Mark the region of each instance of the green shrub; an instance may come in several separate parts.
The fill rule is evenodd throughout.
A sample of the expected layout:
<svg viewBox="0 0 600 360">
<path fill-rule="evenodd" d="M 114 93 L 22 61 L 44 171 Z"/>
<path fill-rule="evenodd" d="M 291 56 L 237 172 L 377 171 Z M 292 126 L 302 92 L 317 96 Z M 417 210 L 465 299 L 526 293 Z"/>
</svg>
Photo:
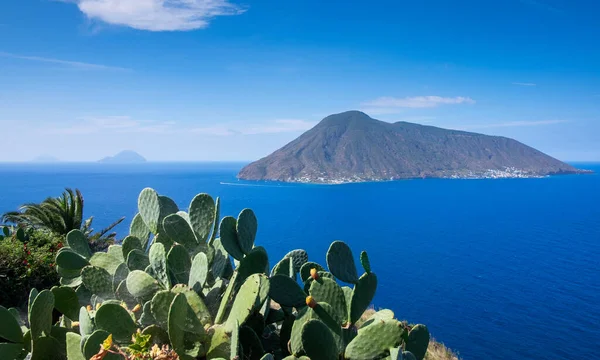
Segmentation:
<svg viewBox="0 0 600 360">
<path fill-rule="evenodd" d="M 59 277 L 55 269 L 54 261 L 55 253 L 63 245 L 61 237 L 40 231 L 33 231 L 28 234 L 28 239 L 25 243 L 14 236 L 9 236 L 0 241 L 0 305 L 7 307 L 20 307 L 27 302 L 27 298 L 31 288 L 46 289 L 58 284 Z"/>
</svg>

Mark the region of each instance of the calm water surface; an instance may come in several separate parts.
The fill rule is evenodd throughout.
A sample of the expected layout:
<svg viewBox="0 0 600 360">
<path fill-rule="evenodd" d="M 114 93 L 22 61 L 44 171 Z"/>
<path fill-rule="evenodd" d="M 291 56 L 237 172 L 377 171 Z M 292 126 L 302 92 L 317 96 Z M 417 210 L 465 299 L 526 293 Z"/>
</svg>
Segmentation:
<svg viewBox="0 0 600 360">
<path fill-rule="evenodd" d="M 484 359 L 597 359 L 600 340 L 600 175 L 563 176 L 540 179 L 474 180 L 422 180 L 330 186 L 240 182 L 234 176 L 243 164 L 150 164 L 139 166 L 60 165 L 0 165 L 0 212 L 15 210 L 21 203 L 42 201 L 47 196 L 60 194 L 64 187 L 80 188 L 84 194 L 86 215 L 94 215 L 97 230 L 123 215 L 130 221 L 136 211 L 137 196 L 142 188 L 149 186 L 174 199 L 184 209 L 195 194 L 205 192 L 222 198 L 222 215 L 236 215 L 245 207 L 253 208 L 259 220 L 258 244 L 267 247 L 272 265 L 289 250 L 300 247 L 307 250 L 311 259 L 324 264 L 326 251 L 331 241 L 340 239 L 349 243 L 357 256 L 364 248 L 369 254 L 373 270 L 379 275 L 380 285 L 374 301 L 377 307 L 392 308 L 399 318 L 427 324 L 434 336 L 459 352 L 465 360 Z M 583 166 L 600 172 L 598 163 Z M 121 235 L 127 231 L 128 223 L 118 229 Z"/>
</svg>

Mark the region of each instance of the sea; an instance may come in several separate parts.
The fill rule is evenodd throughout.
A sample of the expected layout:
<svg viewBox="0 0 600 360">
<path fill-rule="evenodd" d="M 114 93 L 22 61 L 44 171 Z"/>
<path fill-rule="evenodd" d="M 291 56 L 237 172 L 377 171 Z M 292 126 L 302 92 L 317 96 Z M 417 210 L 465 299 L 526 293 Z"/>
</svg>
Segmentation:
<svg viewBox="0 0 600 360">
<path fill-rule="evenodd" d="M 325 255 L 331 241 L 343 240 L 351 246 L 356 258 L 363 249 L 369 254 L 372 269 L 379 277 L 379 286 L 373 303 L 376 308 L 391 308 L 399 319 L 426 324 L 434 337 L 459 353 L 464 360 L 500 359 L 600 359 L 600 164 L 573 164 L 579 167 L 594 170 L 596 174 L 556 176 L 536 179 L 496 179 L 474 180 L 429 179 L 337 185 L 316 185 L 237 181 L 236 174 L 244 163 L 151 163 L 140 165 L 59 164 L 0 165 L 0 212 L 15 210 L 21 204 L 59 195 L 65 187 L 79 188 L 85 196 L 85 216 L 94 216 L 95 229 L 99 229 L 124 215 L 128 220 L 116 229 L 121 237 L 127 234 L 129 222 L 136 213 L 138 193 L 145 187 L 151 187 L 175 200 L 185 210 L 194 195 L 205 192 L 222 199 L 222 215 L 236 215 L 245 207 L 253 209 L 258 217 L 257 244 L 267 248 L 272 266 L 291 249 L 302 248 L 308 251 L 310 260 L 325 264 Z"/>
</svg>

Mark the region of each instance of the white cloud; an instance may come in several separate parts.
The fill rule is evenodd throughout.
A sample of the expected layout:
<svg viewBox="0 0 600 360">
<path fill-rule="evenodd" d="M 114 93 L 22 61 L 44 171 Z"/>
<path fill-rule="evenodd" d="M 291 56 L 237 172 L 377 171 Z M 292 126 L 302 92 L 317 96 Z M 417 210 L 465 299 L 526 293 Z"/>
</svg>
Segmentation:
<svg viewBox="0 0 600 360">
<path fill-rule="evenodd" d="M 68 125 L 70 126 L 53 127 L 43 130 L 50 134 L 90 134 L 104 132 L 129 133 L 158 133 L 168 131 L 174 126 L 174 121 L 165 122 L 147 121 L 135 120 L 128 116 L 106 116 L 104 117 L 82 117 L 75 123 Z"/>
<path fill-rule="evenodd" d="M 210 126 L 206 127 L 194 128 L 189 131 L 201 134 L 220 136 L 229 136 L 238 134 L 243 135 L 273 134 L 277 133 L 300 132 L 305 131 L 316 125 L 316 122 L 294 119 L 280 119 L 269 122 L 260 124 L 241 124 L 219 125 Z"/>
<path fill-rule="evenodd" d="M 88 18 L 102 21 L 109 24 L 125 26 L 140 30 L 159 31 L 183 31 L 206 28 L 213 17 L 229 15 L 237 15 L 242 13 L 246 10 L 226 0 L 66 0 L 76 3 L 79 8 Z"/>
<path fill-rule="evenodd" d="M 74 61 L 70 61 L 51 58 L 42 57 L 34 56 L 28 56 L 4 52 L 0 52 L 0 57 L 6 57 L 10 58 L 23 60 L 40 62 L 57 64 L 61 65 L 75 68 L 83 70 L 99 70 L 122 71 L 130 71 L 130 69 L 122 67 L 110 66 L 90 63 Z"/>
<path fill-rule="evenodd" d="M 530 87 L 534 87 L 538 85 L 534 83 L 515 82 L 511 83 L 514 85 Z"/>
<path fill-rule="evenodd" d="M 455 127 L 453 128 L 469 130 L 470 129 L 500 128 L 505 127 L 515 127 L 538 126 L 551 125 L 571 122 L 568 120 L 541 120 L 539 121 L 512 121 L 500 123 L 482 124 L 467 125 Z"/>
<path fill-rule="evenodd" d="M 466 104 L 474 104 L 476 101 L 468 97 L 451 97 L 429 96 L 418 96 L 416 97 L 407 97 L 403 98 L 387 97 L 381 97 L 374 100 L 362 103 L 365 112 L 373 114 L 390 114 L 397 113 L 400 108 L 434 108 L 443 105 Z"/>
</svg>

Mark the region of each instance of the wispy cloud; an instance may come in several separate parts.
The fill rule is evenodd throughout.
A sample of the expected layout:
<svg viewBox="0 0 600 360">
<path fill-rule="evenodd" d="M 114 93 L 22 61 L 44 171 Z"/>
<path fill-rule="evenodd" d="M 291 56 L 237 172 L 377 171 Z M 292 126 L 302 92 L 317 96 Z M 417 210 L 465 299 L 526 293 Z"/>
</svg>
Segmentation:
<svg viewBox="0 0 600 360">
<path fill-rule="evenodd" d="M 62 60 L 53 58 L 42 57 L 36 56 L 29 56 L 10 53 L 0 51 L 0 57 L 10 58 L 22 60 L 57 64 L 61 65 L 75 68 L 83 70 L 98 70 L 121 71 L 130 71 L 131 69 L 120 67 L 103 65 L 83 62 L 75 61 Z"/>
<path fill-rule="evenodd" d="M 538 85 L 534 83 L 518 82 L 514 82 L 512 83 L 513 85 L 529 87 L 534 87 Z"/>
<path fill-rule="evenodd" d="M 168 131 L 173 128 L 174 122 L 170 121 L 166 122 L 160 122 L 148 120 L 135 120 L 128 116 L 106 116 L 102 117 L 82 117 L 76 122 L 68 125 L 64 125 L 57 127 L 53 127 L 43 130 L 50 134 L 91 134 L 104 132 L 115 133 L 159 133 Z"/>
<path fill-rule="evenodd" d="M 415 109 L 424 108 L 434 108 L 443 105 L 470 104 L 474 104 L 476 101 L 468 97 L 452 97 L 430 96 L 418 96 L 416 97 L 407 97 L 403 98 L 387 97 L 381 97 L 374 100 L 362 103 L 363 110 L 368 113 L 375 115 L 382 114 L 391 114 L 398 113 L 401 108 L 411 108 Z"/>
<path fill-rule="evenodd" d="M 568 120 L 540 120 L 538 121 L 512 121 L 500 123 L 480 124 L 474 124 L 470 125 L 458 126 L 452 127 L 458 129 L 463 129 L 467 130 L 474 129 L 497 128 L 512 127 L 517 127 L 540 126 L 551 125 L 571 122 Z"/>
<path fill-rule="evenodd" d="M 243 135 L 273 134 L 277 133 L 300 132 L 305 131 L 316 125 L 316 122 L 294 119 L 280 119 L 260 124 L 240 124 L 218 125 L 194 128 L 189 131 L 200 134 L 220 136 Z"/>
<path fill-rule="evenodd" d="M 109 24 L 125 26 L 140 30 L 157 31 L 185 31 L 206 28 L 212 18 L 219 16 L 234 15 L 242 14 L 245 9 L 226 0 L 107 0 L 62 0 L 64 1 L 76 3 L 78 7 L 88 18 L 101 21 Z"/>
</svg>

